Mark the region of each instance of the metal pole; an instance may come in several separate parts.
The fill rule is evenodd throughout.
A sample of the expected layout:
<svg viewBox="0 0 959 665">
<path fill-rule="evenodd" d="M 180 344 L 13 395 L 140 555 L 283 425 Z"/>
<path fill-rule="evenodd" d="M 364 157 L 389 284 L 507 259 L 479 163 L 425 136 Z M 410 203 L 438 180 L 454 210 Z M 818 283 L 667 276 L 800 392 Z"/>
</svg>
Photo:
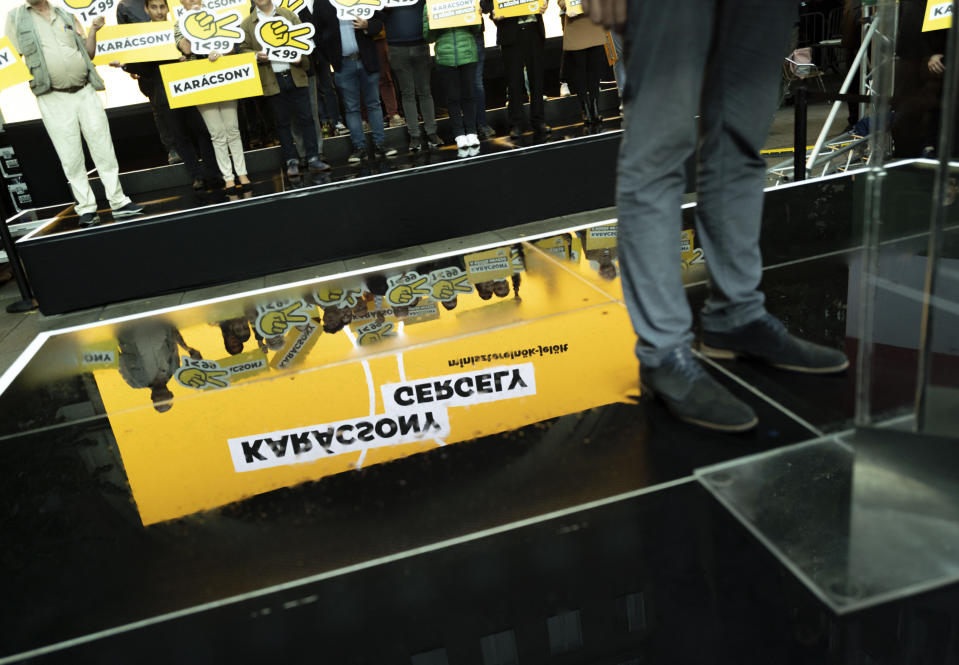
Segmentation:
<svg viewBox="0 0 959 665">
<path fill-rule="evenodd" d="M 806 165 L 805 161 L 807 137 L 808 111 L 808 89 L 806 83 L 802 81 L 796 91 L 795 99 L 794 136 L 794 164 L 793 181 L 800 181 L 806 178 Z"/>
<path fill-rule="evenodd" d="M 9 231 L 7 220 L 13 216 L 8 192 L 0 191 L 0 241 L 5 251 L 15 279 L 17 283 L 22 299 L 11 304 L 6 307 L 7 313 L 20 313 L 35 310 L 37 306 L 30 289 L 16 250 L 15 244 Z"/>
<path fill-rule="evenodd" d="M 953 153 L 953 146 L 956 129 L 955 124 L 955 115 L 957 99 L 957 75 L 959 71 L 959 58 L 956 33 L 957 27 L 948 30 L 946 63 L 941 110 L 942 124 L 940 129 L 938 150 L 939 162 L 933 188 L 933 205 L 930 224 L 930 235 L 927 259 L 925 287 L 923 298 L 915 405 L 916 431 L 920 432 L 924 430 L 927 402 L 927 388 L 931 373 L 933 348 L 932 341 L 935 310 L 931 302 L 936 290 L 939 264 L 943 246 L 943 228 L 945 221 L 946 198 L 949 186 L 949 160 Z M 959 14 L 959 0 L 953 0 L 952 7 L 953 21 Z"/>
</svg>

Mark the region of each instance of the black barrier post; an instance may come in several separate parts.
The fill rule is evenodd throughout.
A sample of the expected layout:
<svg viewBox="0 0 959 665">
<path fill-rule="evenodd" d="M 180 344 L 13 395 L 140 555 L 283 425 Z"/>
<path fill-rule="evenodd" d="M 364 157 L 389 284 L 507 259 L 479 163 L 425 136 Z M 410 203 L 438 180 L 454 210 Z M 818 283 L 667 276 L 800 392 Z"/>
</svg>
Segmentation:
<svg viewBox="0 0 959 665">
<path fill-rule="evenodd" d="M 807 131 L 808 99 L 808 90 L 804 81 L 797 87 L 795 94 L 794 141 L 794 166 L 793 181 L 805 180 L 806 175 L 806 153 Z"/>
<path fill-rule="evenodd" d="M 22 299 L 11 304 L 6 307 L 7 313 L 19 313 L 31 311 L 37 308 L 37 304 L 33 298 L 10 232 L 6 221 L 12 216 L 7 192 L 0 191 L 0 240 L 6 254 L 21 295 Z"/>
</svg>

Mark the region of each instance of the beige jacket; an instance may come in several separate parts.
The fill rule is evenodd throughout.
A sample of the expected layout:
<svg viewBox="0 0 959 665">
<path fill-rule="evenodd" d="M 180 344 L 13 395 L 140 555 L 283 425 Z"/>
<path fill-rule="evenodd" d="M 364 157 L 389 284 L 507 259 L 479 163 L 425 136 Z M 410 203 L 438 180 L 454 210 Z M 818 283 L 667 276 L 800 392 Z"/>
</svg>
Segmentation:
<svg viewBox="0 0 959 665">
<path fill-rule="evenodd" d="M 602 46 L 606 40 L 606 32 L 602 26 L 595 24 L 588 16 L 580 15 L 573 18 L 564 18 L 564 27 L 563 50 L 568 51 L 580 50 L 596 46 Z M 565 0 L 558 0 L 559 8 L 565 12 Z"/>
</svg>

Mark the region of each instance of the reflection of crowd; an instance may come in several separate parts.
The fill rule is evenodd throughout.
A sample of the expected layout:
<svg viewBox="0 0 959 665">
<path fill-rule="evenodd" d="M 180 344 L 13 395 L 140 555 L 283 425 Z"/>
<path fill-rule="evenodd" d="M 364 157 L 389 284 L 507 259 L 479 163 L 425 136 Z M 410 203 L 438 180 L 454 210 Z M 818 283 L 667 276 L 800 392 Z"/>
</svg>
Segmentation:
<svg viewBox="0 0 959 665">
<path fill-rule="evenodd" d="M 250 187 L 242 137 L 245 132 L 248 145 L 279 142 L 288 175 L 296 177 L 303 168 L 319 173 L 330 168 L 323 160 L 323 137 L 347 133 L 354 147 L 348 161 L 358 163 L 367 159 L 367 132 L 372 134 L 372 157 L 385 159 L 398 153 L 385 141 L 384 126 L 407 126 L 410 153 L 444 145 L 437 131 L 432 75 L 434 68 L 460 156 L 479 154 L 480 142 L 496 134 L 487 121 L 483 72 L 486 52 L 482 25 L 430 30 L 425 2 L 373 12 L 369 18 L 339 19 L 331 2 L 307 0 L 295 14 L 269 0 L 253 0 L 242 25 L 247 38 L 226 52 L 194 53 L 189 39 L 174 21 L 175 43 L 182 61 L 208 57 L 211 62 L 228 53 L 256 52 L 264 97 L 211 103 L 171 110 L 159 71 L 162 62 L 127 64 L 112 62 L 133 76 L 152 106 L 156 126 L 171 163 L 182 162 L 197 190 L 223 187 L 235 195 Z M 96 205 L 86 179 L 80 135 L 86 138 L 116 217 L 141 212 L 120 189 L 108 125 L 94 91 L 104 87 L 91 62 L 103 17 L 96 19 L 86 33 L 74 17 L 42 0 L 30 0 L 10 13 L 6 32 L 22 54 L 35 79 L 30 83 L 76 197 L 82 226 L 97 223 Z M 529 129 L 541 139 L 550 133 L 544 110 L 545 33 L 542 14 L 505 18 L 497 17 L 491 0 L 481 1 L 482 12 L 492 18 L 506 71 L 509 135 L 515 139 Z M 607 32 L 581 15 L 567 20 L 564 47 L 568 82 L 579 95 L 588 128 L 601 122 L 598 102 L 599 80 L 614 55 L 604 50 Z M 275 15 L 294 23 L 309 22 L 316 27 L 314 52 L 291 63 L 268 59 L 253 36 L 256 26 Z M 116 8 L 118 24 L 170 20 L 169 0 L 121 0 Z M 202 9 L 202 0 L 182 0 L 184 10 Z M 524 117 L 523 103 L 530 100 L 529 118 Z"/>
</svg>

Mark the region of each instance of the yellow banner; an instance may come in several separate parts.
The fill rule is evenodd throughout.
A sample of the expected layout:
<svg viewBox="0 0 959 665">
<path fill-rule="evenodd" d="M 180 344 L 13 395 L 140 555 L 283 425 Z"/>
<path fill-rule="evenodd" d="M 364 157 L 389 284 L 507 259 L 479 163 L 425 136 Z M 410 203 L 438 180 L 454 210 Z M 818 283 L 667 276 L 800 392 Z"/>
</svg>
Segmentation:
<svg viewBox="0 0 959 665">
<path fill-rule="evenodd" d="M 0 38 L 0 89 L 5 89 L 23 82 L 32 80 L 33 77 L 17 52 L 13 47 L 11 42 L 7 36 Z"/>
<path fill-rule="evenodd" d="M 203 0 L 201 8 L 214 14 L 219 14 L 230 11 L 237 10 L 244 14 L 249 12 L 250 4 L 248 0 Z M 179 20 L 186 12 L 179 0 L 170 0 L 169 4 L 174 20 Z"/>
<path fill-rule="evenodd" d="M 478 0 L 427 0 L 428 20 L 430 29 L 439 29 L 479 25 L 482 21 Z"/>
<path fill-rule="evenodd" d="M 592 227 L 587 230 L 585 241 L 585 250 L 612 248 L 617 246 L 617 224 L 610 224 L 601 226 Z"/>
<path fill-rule="evenodd" d="M 207 59 L 195 60 L 161 66 L 160 70 L 170 107 L 176 108 L 262 95 L 262 89 L 254 52 L 236 55 L 224 56 L 212 63 Z"/>
<path fill-rule="evenodd" d="M 494 0 L 494 13 L 496 17 L 501 18 L 514 17 L 539 14 L 546 10 L 547 0 L 534 0 L 531 2 L 528 0 Z"/>
<path fill-rule="evenodd" d="M 582 4 L 582 0 L 567 0 L 565 13 L 567 17 L 572 18 L 583 14 L 584 10 Z"/>
<path fill-rule="evenodd" d="M 927 3 L 922 30 L 924 32 L 950 28 L 952 23 L 952 2 L 940 0 L 927 0 Z"/>
<path fill-rule="evenodd" d="M 513 272 L 509 247 L 502 247 L 494 249 L 465 255 L 466 270 L 469 281 L 475 284 L 493 280 L 505 279 L 511 276 Z"/>
<path fill-rule="evenodd" d="M 106 65 L 112 62 L 131 63 L 170 60 L 177 60 L 181 54 L 174 44 L 173 23 L 169 21 L 104 26 L 97 34 L 96 54 L 93 60 L 94 65 Z"/>
</svg>

